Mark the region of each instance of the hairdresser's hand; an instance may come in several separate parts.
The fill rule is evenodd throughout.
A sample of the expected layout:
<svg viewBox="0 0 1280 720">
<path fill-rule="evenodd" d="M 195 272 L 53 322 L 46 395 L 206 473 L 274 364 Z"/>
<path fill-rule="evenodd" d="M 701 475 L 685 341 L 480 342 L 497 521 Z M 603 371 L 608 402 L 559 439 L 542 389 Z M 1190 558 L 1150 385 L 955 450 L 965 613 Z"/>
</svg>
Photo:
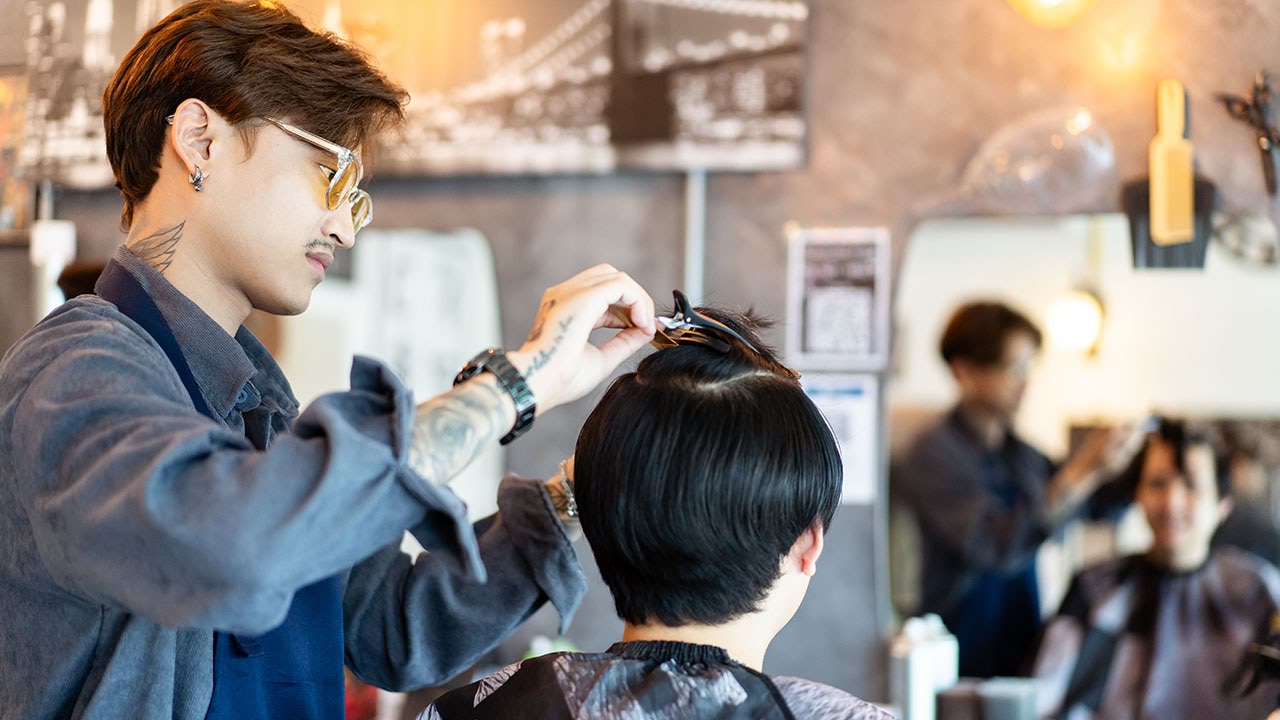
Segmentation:
<svg viewBox="0 0 1280 720">
<path fill-rule="evenodd" d="M 1144 435 L 1136 424 L 1130 423 L 1096 429 L 1087 436 L 1079 448 L 1051 481 L 1049 491 L 1050 506 L 1059 512 L 1072 510 L 1081 503 L 1104 481 L 1114 476 L 1128 464 L 1141 445 Z"/>
<path fill-rule="evenodd" d="M 1084 471 L 1091 471 L 1107 479 L 1119 472 L 1130 462 L 1142 444 L 1146 433 L 1137 423 L 1125 423 L 1092 431 L 1072 457 L 1069 463 L 1076 464 Z"/>
<path fill-rule="evenodd" d="M 534 394 L 539 413 L 581 397 L 593 389 L 620 364 L 651 340 L 657 330 L 653 300 L 633 279 L 609 265 L 598 265 L 545 292 L 532 329 L 524 345 L 507 356 L 524 375 Z M 602 327 L 625 328 L 598 347 L 589 342 L 590 331 Z M 614 304 L 627 308 L 631 327 L 609 312 L 609 307 Z"/>
</svg>

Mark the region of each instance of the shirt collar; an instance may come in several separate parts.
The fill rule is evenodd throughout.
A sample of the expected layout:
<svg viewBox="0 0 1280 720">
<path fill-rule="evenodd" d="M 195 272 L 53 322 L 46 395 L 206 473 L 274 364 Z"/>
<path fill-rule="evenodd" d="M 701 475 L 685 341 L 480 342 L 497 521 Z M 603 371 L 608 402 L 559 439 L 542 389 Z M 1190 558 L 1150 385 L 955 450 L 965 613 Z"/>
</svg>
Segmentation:
<svg viewBox="0 0 1280 720">
<path fill-rule="evenodd" d="M 171 329 L 209 408 L 225 419 L 233 409 L 245 410 L 257 404 L 255 398 L 259 396 L 279 411 L 296 416 L 297 404 L 279 366 L 257 339 L 242 326 L 233 338 L 194 302 L 183 294 L 151 266 L 121 245 L 112 258 L 132 274 L 155 303 Z"/>
<path fill-rule="evenodd" d="M 961 406 L 957 404 L 952 409 L 948 416 L 948 421 L 958 434 L 973 446 L 985 453 L 999 451 L 1019 442 L 1018 438 L 1011 428 L 1006 428 L 999 444 L 993 448 L 988 448 L 979 432 L 968 419 Z"/>
<path fill-rule="evenodd" d="M 683 664 L 703 663 L 708 664 L 729 664 L 733 662 L 726 651 L 720 647 L 687 643 L 678 641 L 639 641 L 617 642 L 606 651 L 630 659 L 653 660 L 663 662 L 670 660 Z"/>
<path fill-rule="evenodd" d="M 240 326 L 235 339 L 257 370 L 250 386 L 260 391 L 262 403 L 270 409 L 294 418 L 298 415 L 299 407 L 290 385 L 281 368 L 266 348 L 247 327 Z"/>
</svg>

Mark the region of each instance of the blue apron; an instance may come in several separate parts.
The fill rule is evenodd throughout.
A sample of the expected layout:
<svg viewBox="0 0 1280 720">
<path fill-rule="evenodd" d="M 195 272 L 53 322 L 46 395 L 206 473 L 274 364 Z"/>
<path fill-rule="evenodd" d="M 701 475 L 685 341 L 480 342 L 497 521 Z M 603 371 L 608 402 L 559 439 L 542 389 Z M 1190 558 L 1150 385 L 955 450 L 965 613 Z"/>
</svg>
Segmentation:
<svg viewBox="0 0 1280 720">
<path fill-rule="evenodd" d="M 284 622 L 272 631 L 255 636 L 217 632 L 214 637 L 214 689 L 206 720 L 342 719 L 345 713 L 343 665 L 344 659 L 341 586 L 337 575 L 320 581 L 297 591 Z M 188 364 L 169 325 L 150 296 L 124 267 L 113 260 L 107 264 L 96 286 L 96 292 L 141 326 L 159 344 L 179 375 L 197 411 L 221 423 L 205 403 Z"/>
</svg>

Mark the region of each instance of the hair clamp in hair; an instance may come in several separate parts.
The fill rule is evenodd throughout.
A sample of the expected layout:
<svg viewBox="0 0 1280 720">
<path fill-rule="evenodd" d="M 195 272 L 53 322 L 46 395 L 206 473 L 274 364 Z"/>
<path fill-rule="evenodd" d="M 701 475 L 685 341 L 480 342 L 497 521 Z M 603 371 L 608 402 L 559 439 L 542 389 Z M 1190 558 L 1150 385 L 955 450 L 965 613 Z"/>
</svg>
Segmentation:
<svg viewBox="0 0 1280 720">
<path fill-rule="evenodd" d="M 753 344 L 730 327 L 720 322 L 697 313 L 683 292 L 674 289 L 674 312 L 671 318 L 660 316 L 656 319 L 666 330 L 666 336 L 677 344 L 701 344 L 712 348 L 720 352 L 728 352 L 731 344 L 726 340 L 737 340 L 753 353 L 760 354 Z"/>
</svg>

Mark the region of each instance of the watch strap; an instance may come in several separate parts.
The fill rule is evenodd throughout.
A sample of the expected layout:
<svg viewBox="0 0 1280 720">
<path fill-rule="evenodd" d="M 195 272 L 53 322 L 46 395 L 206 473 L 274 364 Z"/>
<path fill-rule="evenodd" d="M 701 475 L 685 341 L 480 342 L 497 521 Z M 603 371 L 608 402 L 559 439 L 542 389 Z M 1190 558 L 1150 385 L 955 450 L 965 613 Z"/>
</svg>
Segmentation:
<svg viewBox="0 0 1280 720">
<path fill-rule="evenodd" d="M 529 430 L 536 416 L 536 400 L 524 377 L 507 358 L 504 350 L 500 348 L 489 348 L 477 355 L 466 364 L 453 380 L 455 386 L 472 378 L 484 371 L 491 372 L 512 399 L 515 407 L 516 419 L 511 429 L 500 441 L 501 445 L 506 445 Z"/>
</svg>

